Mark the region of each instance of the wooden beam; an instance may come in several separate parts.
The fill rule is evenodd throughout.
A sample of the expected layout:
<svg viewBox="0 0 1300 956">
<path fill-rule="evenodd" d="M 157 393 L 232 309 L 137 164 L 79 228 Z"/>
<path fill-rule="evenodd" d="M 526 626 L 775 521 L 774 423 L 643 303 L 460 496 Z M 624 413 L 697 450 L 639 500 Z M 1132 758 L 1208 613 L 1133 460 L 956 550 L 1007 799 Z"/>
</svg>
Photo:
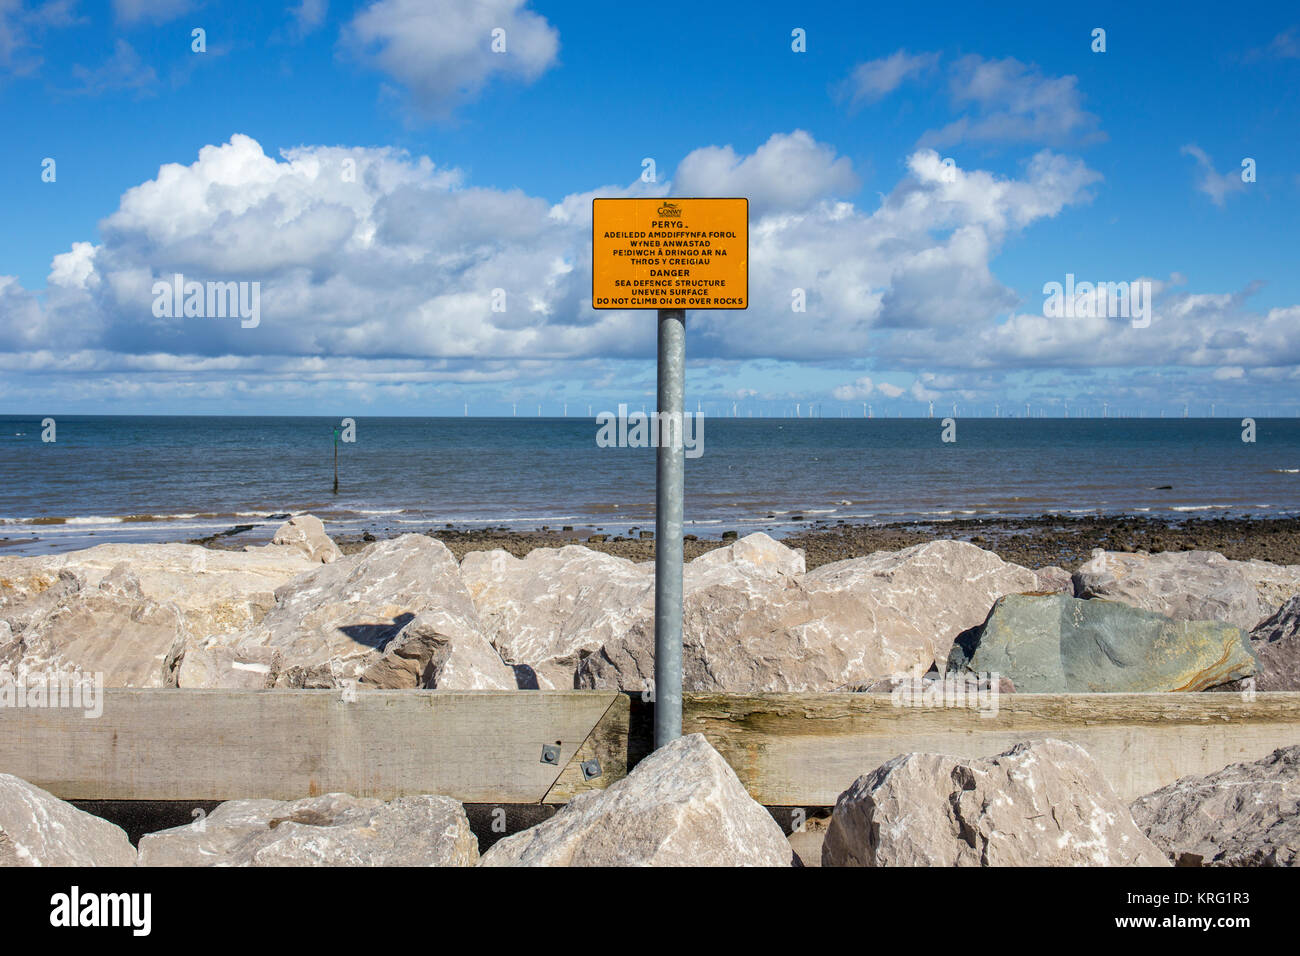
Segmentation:
<svg viewBox="0 0 1300 956">
<path fill-rule="evenodd" d="M 906 752 L 935 752 L 967 757 L 987 756 L 1003 752 L 1021 740 L 1054 737 L 1075 742 L 1086 748 L 1119 795 L 1128 801 L 1187 775 L 1214 772 L 1231 763 L 1259 759 L 1280 747 L 1300 744 L 1300 693 L 1258 693 L 1252 702 L 1230 693 L 1074 694 L 1010 694 L 999 697 L 996 715 L 983 716 L 975 709 L 894 706 L 888 694 L 837 694 L 686 695 L 684 733 L 702 732 L 733 767 L 755 800 L 769 806 L 829 806 L 859 776 Z"/>
<path fill-rule="evenodd" d="M 0 772 L 17 775 L 67 800 L 222 800 L 253 797 L 289 799 L 335 791 L 388 799 L 406 793 L 438 793 L 471 803 L 539 803 L 620 694 L 604 691 L 524 692 L 362 691 L 347 703 L 336 690 L 159 690 L 106 688 L 102 716 L 90 720 L 74 709 L 0 708 Z M 554 765 L 542 763 L 542 745 L 559 743 L 560 753 Z"/>
<path fill-rule="evenodd" d="M 586 790 L 601 789 L 626 776 L 636 752 L 629 754 L 629 742 L 631 735 L 629 696 L 617 693 L 613 702 L 571 759 L 543 799 L 546 804 L 563 804 Z M 581 767 L 590 760 L 595 760 L 600 772 L 596 777 L 588 777 Z"/>
<path fill-rule="evenodd" d="M 409 793 L 441 793 L 468 803 L 555 803 L 615 782 L 649 750 L 652 721 L 641 696 L 605 691 L 362 691 L 349 703 L 336 691 L 109 689 L 101 718 L 87 719 L 76 709 L 0 708 L 0 772 L 16 774 L 67 800 L 221 800 L 249 797 L 291 799 L 332 791 L 387 798 Z M 1259 693 L 1252 702 L 1233 694 L 1002 695 L 995 716 L 958 708 L 894 707 L 889 695 L 839 694 L 685 695 L 684 731 L 703 733 L 731 764 L 756 800 L 770 806 L 827 806 L 858 777 L 896 755 L 917 750 L 978 757 L 1000 752 L 1022 740 L 1052 736 L 1074 741 L 1088 749 L 1120 796 L 1130 799 L 1188 774 L 1212 772 L 1234 762 L 1257 759 L 1282 746 L 1300 744 L 1300 693 Z M 587 781 L 579 765 L 593 756 L 601 763 L 601 776 Z M 556 764 L 541 763 L 542 745 L 560 745 Z"/>
</svg>

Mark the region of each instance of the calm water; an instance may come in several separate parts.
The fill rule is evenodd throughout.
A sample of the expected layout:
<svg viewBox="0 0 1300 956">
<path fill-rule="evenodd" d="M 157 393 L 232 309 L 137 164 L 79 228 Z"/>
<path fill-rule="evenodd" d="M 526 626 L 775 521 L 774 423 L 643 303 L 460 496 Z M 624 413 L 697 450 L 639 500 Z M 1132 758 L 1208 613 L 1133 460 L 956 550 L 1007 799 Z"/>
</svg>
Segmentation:
<svg viewBox="0 0 1300 956">
<path fill-rule="evenodd" d="M 116 540 L 182 540 L 241 524 L 255 524 L 261 534 L 279 524 L 273 513 L 312 511 L 337 532 L 419 530 L 442 526 L 599 527 L 613 533 L 653 526 L 654 450 L 598 448 L 594 421 L 580 418 L 358 418 L 356 443 L 339 445 L 340 493 L 331 494 L 334 418 L 69 416 L 57 418 L 57 442 L 42 443 L 40 416 L 0 416 L 0 539 L 0 553 L 38 553 Z M 1259 419 L 1256 443 L 1242 443 L 1240 419 L 958 419 L 956 443 L 941 442 L 939 419 L 709 419 L 704 424 L 704 456 L 686 461 L 687 517 L 699 534 L 760 529 L 781 533 L 817 520 L 875 522 L 987 515 L 1134 513 L 1156 516 L 1300 515 L 1300 419 Z"/>
</svg>

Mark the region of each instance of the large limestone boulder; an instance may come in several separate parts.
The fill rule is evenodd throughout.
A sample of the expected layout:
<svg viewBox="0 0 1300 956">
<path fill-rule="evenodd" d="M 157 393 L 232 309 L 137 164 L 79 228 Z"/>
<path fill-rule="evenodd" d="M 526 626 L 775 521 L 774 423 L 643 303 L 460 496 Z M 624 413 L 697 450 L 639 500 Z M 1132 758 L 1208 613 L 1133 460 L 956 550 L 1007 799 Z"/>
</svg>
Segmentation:
<svg viewBox="0 0 1300 956">
<path fill-rule="evenodd" d="M 965 759 L 934 754 L 899 755 L 857 781 L 838 798 L 822 848 L 822 866 L 1167 866 L 1165 856 L 1142 833 L 1088 754 L 1075 744 L 1049 739 L 1018 744 L 1004 754 L 982 759 Z"/>
<path fill-rule="evenodd" d="M 40 557 L 0 557 L 0 619 L 23 613 L 23 606 L 39 600 L 44 592 L 67 587 L 66 581 L 75 581 L 80 588 L 94 588 L 115 568 L 125 565 L 138 582 L 144 598 L 157 604 L 176 606 L 189 633 L 198 636 L 237 631 L 257 623 L 274 603 L 274 590 L 313 566 L 306 556 L 294 547 L 273 546 L 246 552 L 216 550 L 189 544 L 107 544 L 84 550 Z"/>
<path fill-rule="evenodd" d="M 1184 777 L 1135 801 L 1130 807 L 1135 821 L 1170 858 L 1183 865 L 1243 866 L 1300 866 L 1300 745 L 1281 749 L 1258 761 L 1231 765 L 1213 774 Z"/>
<path fill-rule="evenodd" d="M 792 866 L 793 852 L 781 829 L 768 812 L 750 797 L 731 768 L 700 734 L 692 734 L 664 746 L 639 763 L 628 776 L 608 788 L 581 793 L 549 820 L 532 828 L 502 839 L 483 855 L 482 866 Z"/>
<path fill-rule="evenodd" d="M 90 681 L 102 674 L 104 687 L 154 687 L 175 686 L 175 663 L 188 635 L 185 617 L 174 604 L 153 602 L 145 595 L 138 576 L 124 563 L 102 576 L 92 585 L 64 570 L 57 583 L 8 610 L 9 617 L 0 636 L 0 668 L 15 674 L 71 675 L 80 670 Z"/>
<path fill-rule="evenodd" d="M 1300 691 L 1300 594 L 1291 598 L 1251 633 L 1251 646 L 1259 663 L 1255 673 L 1255 689 L 1261 691 Z"/>
<path fill-rule="evenodd" d="M 435 686 L 459 689 L 506 689 L 516 686 L 512 674 L 488 644 L 454 558 L 443 543 L 425 535 L 410 534 L 372 544 L 365 550 L 302 574 L 276 591 L 274 606 L 256 627 L 239 633 L 191 643 L 180 662 L 178 681 L 180 687 L 338 687 L 360 680 L 377 687 L 434 686 L 419 681 L 442 674 Z"/>
<path fill-rule="evenodd" d="M 1010 678 L 1019 693 L 1196 691 L 1254 674 L 1255 661 L 1243 631 L 1218 621 L 1177 621 L 1160 614 L 1109 601 L 1076 599 L 1062 594 L 1045 595 L 1023 594 L 999 598 L 984 624 L 949 662 L 951 667 L 979 673 L 995 673 Z"/>
<path fill-rule="evenodd" d="M 1074 573 L 1074 596 L 1118 601 L 1180 620 L 1219 620 L 1248 632 L 1291 595 L 1300 594 L 1300 567 L 1280 566 L 1261 561 L 1232 561 L 1217 553 L 1204 551 L 1168 552 L 1155 554 L 1110 552 L 1094 548 L 1091 558 Z"/>
<path fill-rule="evenodd" d="M 100 818 L 84 812 L 17 777 L 0 773 L 0 867 L 13 866 L 135 866 L 136 852 L 122 829 Z"/>
<path fill-rule="evenodd" d="M 1253 677 L 1233 681 L 1211 689 L 1219 691 L 1240 692 L 1252 689 L 1256 691 L 1300 691 L 1300 594 L 1285 602 L 1272 616 L 1260 623 L 1250 635 L 1250 645 L 1258 663 Z"/>
<path fill-rule="evenodd" d="M 474 866 L 478 860 L 478 845 L 462 805 L 450 798 L 431 795 L 402 796 L 389 802 L 335 793 L 296 801 L 240 800 L 221 804 L 212 813 L 194 823 L 144 836 L 139 845 L 139 864 L 143 866 Z"/>
<path fill-rule="evenodd" d="M 417 688 L 435 688 L 447 690 L 512 690 L 518 687 L 514 670 L 505 663 L 481 633 L 465 627 L 463 619 L 453 610 L 438 608 L 423 611 L 403 627 L 385 648 L 382 656 L 368 665 L 359 678 L 361 685 L 384 689 Z"/>
<path fill-rule="evenodd" d="M 863 686 L 888 675 L 929 669 L 933 661 L 944 661 L 956 636 L 983 621 L 994 601 L 1002 594 L 1037 588 L 1037 575 L 966 542 L 941 541 L 829 564 L 802 575 L 801 564 L 777 554 L 763 562 L 750 555 L 762 550 L 791 550 L 757 534 L 738 543 L 764 538 L 729 556 L 723 548 L 693 560 L 686 569 L 684 605 L 684 683 L 686 690 L 738 692 L 843 690 Z M 578 675 L 579 686 L 641 690 L 653 680 L 653 619 L 639 620 L 622 639 L 610 642 L 581 662 Z"/>
<path fill-rule="evenodd" d="M 821 566 L 805 577 L 810 590 L 821 597 L 817 604 L 827 607 L 827 618 L 839 627 L 850 627 L 857 621 L 860 634 L 879 644 L 887 669 L 876 672 L 880 675 L 913 670 L 916 665 L 935 661 L 942 670 L 956 636 L 982 622 L 995 601 L 1006 594 L 1037 590 L 1039 577 L 1030 570 L 1004 561 L 995 554 L 963 541 L 939 540 L 892 552 L 884 552 Z M 847 604 L 836 596 L 847 596 Z"/>
<path fill-rule="evenodd" d="M 278 528 L 272 538 L 271 547 L 281 546 L 294 549 L 305 555 L 311 563 L 330 563 L 342 557 L 342 552 L 326 533 L 323 522 L 309 513 L 292 517 Z"/>
<path fill-rule="evenodd" d="M 635 621 L 653 613 L 653 567 L 574 545 L 556 549 L 536 549 L 519 559 L 500 549 L 466 554 L 461 561 L 461 573 L 489 639 L 505 661 L 532 675 L 537 688 L 573 689 L 574 671 L 581 656 L 622 637 Z"/>
</svg>

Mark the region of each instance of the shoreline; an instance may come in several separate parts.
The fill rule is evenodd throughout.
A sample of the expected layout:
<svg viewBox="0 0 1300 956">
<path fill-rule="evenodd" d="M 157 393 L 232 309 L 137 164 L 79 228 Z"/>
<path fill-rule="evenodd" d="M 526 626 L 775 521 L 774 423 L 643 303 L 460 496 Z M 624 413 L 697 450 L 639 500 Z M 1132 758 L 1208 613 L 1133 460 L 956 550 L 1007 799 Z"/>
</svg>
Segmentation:
<svg viewBox="0 0 1300 956">
<path fill-rule="evenodd" d="M 1200 550 L 1217 552 L 1232 560 L 1264 560 L 1279 564 L 1300 564 L 1300 518 L 1191 518 L 1175 521 L 1129 516 L 1066 517 L 1047 515 L 1035 518 L 957 519 L 939 522 L 909 521 L 879 525 L 849 524 L 822 525 L 779 537 L 785 545 L 805 550 L 808 570 L 829 563 L 882 551 L 894 551 L 938 539 L 951 538 L 966 541 L 999 555 L 1003 560 L 1036 570 L 1048 566 L 1072 568 L 1088 559 L 1092 549 L 1151 552 Z M 502 549 L 519 558 L 536 549 L 579 545 L 639 562 L 654 559 L 653 530 L 633 528 L 637 536 L 609 533 L 577 525 L 560 529 L 535 530 L 432 528 L 419 532 L 443 541 L 459 561 L 468 552 Z M 690 560 L 758 529 L 721 529 L 716 536 L 686 534 L 685 559 Z M 343 554 L 359 552 L 372 542 L 398 536 L 368 533 L 332 535 Z M 242 550 L 253 538 L 236 534 L 212 536 L 188 541 L 221 550 Z"/>
</svg>

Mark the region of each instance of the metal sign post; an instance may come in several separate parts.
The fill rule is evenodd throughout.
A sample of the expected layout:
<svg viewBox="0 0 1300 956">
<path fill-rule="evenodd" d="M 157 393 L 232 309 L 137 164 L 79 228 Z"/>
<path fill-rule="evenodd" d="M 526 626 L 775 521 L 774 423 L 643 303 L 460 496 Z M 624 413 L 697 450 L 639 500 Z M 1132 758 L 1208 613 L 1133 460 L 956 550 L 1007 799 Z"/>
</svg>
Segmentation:
<svg viewBox="0 0 1300 956">
<path fill-rule="evenodd" d="M 644 198 L 592 199 L 592 309 L 658 309 L 657 447 L 656 474 L 654 730 L 656 749 L 682 736 L 684 433 L 685 308 L 746 310 L 748 302 L 748 199 L 710 197 L 706 198 Z"/>
<path fill-rule="evenodd" d="M 682 732 L 682 670 L 684 449 L 681 440 L 661 441 L 657 449 L 656 493 L 654 739 L 656 749 L 680 737 Z M 663 309 L 658 311 L 658 364 L 657 397 L 661 438 L 670 427 L 680 436 L 683 430 L 685 349 L 684 309 Z"/>
</svg>

